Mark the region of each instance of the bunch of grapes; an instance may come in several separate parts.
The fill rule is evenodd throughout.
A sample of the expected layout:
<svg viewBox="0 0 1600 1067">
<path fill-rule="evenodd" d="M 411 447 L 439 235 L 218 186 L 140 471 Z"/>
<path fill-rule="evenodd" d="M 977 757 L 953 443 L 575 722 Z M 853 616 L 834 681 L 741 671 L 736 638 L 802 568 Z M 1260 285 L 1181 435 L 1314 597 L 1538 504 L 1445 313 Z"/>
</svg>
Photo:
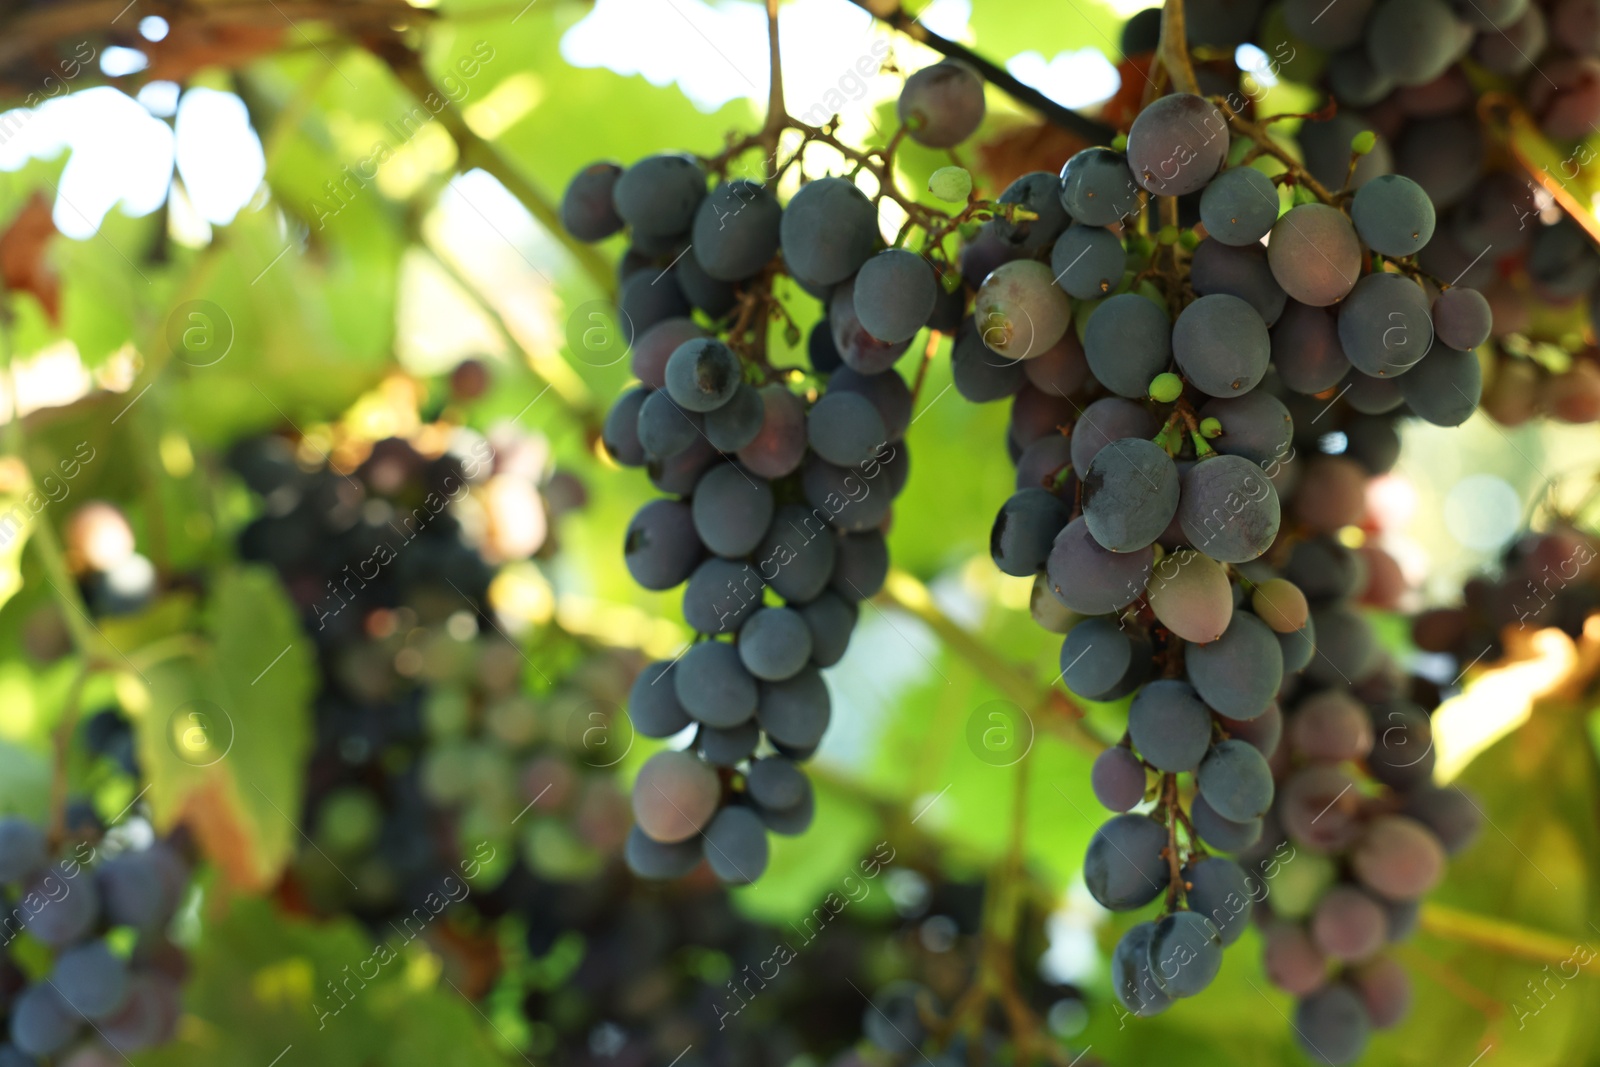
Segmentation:
<svg viewBox="0 0 1600 1067">
<path fill-rule="evenodd" d="M 1205 850 L 1235 851 L 1257 841 L 1275 792 L 1269 760 L 1281 722 L 1275 699 L 1302 669 L 1320 685 L 1349 684 L 1375 667 L 1376 644 L 1364 621 L 1335 597 L 1318 596 L 1327 580 L 1315 556 L 1362 505 L 1367 472 L 1358 458 L 1296 455 L 1297 408 L 1314 439 L 1350 418 L 1344 446 L 1384 469 L 1399 451 L 1392 423 L 1401 407 L 1442 426 L 1461 423 L 1478 404 L 1478 364 L 1470 351 L 1489 330 L 1475 291 L 1426 289 L 1413 260 L 1433 233 L 1433 206 L 1417 184 L 1399 177 L 1320 198 L 1301 191 L 1284 212 L 1277 182 L 1235 159 L 1228 117 L 1202 96 L 1161 96 L 1133 120 L 1124 151 L 1097 147 L 1074 154 L 1060 174 L 1024 175 L 1001 198 L 1023 201 L 1038 218 L 1018 227 L 999 220 L 963 254 L 969 276 L 988 270 L 952 353 L 958 389 L 975 401 L 1014 397 L 1008 443 L 1017 465 L 1017 491 L 1000 510 L 990 543 L 997 566 L 1010 575 L 1035 577 L 1034 617 L 1064 635 L 1061 678 L 1075 695 L 1100 702 L 1129 698 L 1127 735 L 1094 765 L 1096 796 L 1117 815 L 1092 840 L 1084 869 L 1091 894 L 1111 910 L 1134 910 L 1165 896 L 1161 916 L 1129 929 L 1114 954 L 1114 985 L 1129 1010 L 1147 1015 L 1206 987 L 1251 916 L 1244 869 Z M 1313 425 L 1336 392 L 1350 398 L 1323 426 Z M 1151 196 L 1163 202 L 1164 218 L 1151 239 Z M 1191 209 L 1201 225 L 1182 233 L 1176 223 Z M 1179 788 L 1185 775 L 1195 779 L 1192 799 Z M 1298 492 L 1281 508 L 1278 490 Z"/>
<path fill-rule="evenodd" d="M 236 445 L 230 463 L 260 500 L 263 513 L 239 533 L 240 556 L 272 565 L 303 614 L 306 630 L 316 643 L 321 683 L 315 703 L 315 745 L 307 775 L 309 828 L 318 847 L 298 857 L 293 890 L 318 912 L 347 910 L 374 923 L 422 903 L 487 834 L 468 841 L 440 800 L 465 801 L 458 774 L 476 775 L 485 797 L 507 781 L 488 766 L 495 754 L 475 762 L 443 739 L 483 725 L 532 739 L 528 708 L 516 691 L 526 662 L 516 643 L 499 631 L 487 599 L 498 564 L 554 549 L 550 533 L 560 502 L 582 494 L 558 490 L 544 440 L 497 428 L 486 436 L 443 422 L 421 425 L 410 437 L 368 441 L 352 434 L 336 443 L 333 459 L 273 434 Z M 496 840 L 514 832 L 501 804 L 486 800 L 462 817 L 475 828 L 499 827 Z"/>
<path fill-rule="evenodd" d="M 186 971 L 185 955 L 167 938 L 168 928 L 188 892 L 190 869 L 178 842 L 159 841 L 135 848 L 132 833 L 53 848 L 45 830 L 24 818 L 0 818 L 0 879 L 7 911 L 0 953 L 0 1063 L 8 1067 L 36 1067 L 51 1063 L 97 1065 L 162 1044 L 174 1035 L 180 1008 L 180 986 Z"/>
<path fill-rule="evenodd" d="M 1416 925 L 1420 899 L 1442 880 L 1447 857 L 1468 846 L 1478 831 L 1482 815 L 1475 802 L 1457 787 L 1432 784 L 1435 757 L 1428 711 L 1412 700 L 1402 680 L 1379 671 L 1356 691 L 1303 684 L 1287 699 L 1280 746 L 1274 762 L 1281 786 L 1265 832 L 1239 859 L 1260 869 L 1266 889 L 1255 909 L 1263 930 L 1265 971 L 1272 982 L 1299 999 L 1294 1021 L 1297 1040 L 1320 1063 L 1348 1064 L 1359 1058 L 1371 1030 L 1393 1027 L 1407 1015 L 1411 984 L 1404 966 L 1384 949 L 1409 937 Z"/>
<path fill-rule="evenodd" d="M 1274 57 L 1272 75 L 1316 82 L 1328 95 L 1333 115 L 1320 113 L 1302 124 L 1297 137 L 1309 172 L 1330 188 L 1404 176 L 1420 185 L 1438 212 L 1436 236 L 1419 254 L 1418 265 L 1435 280 L 1482 289 L 1486 307 L 1473 300 L 1473 323 L 1493 321 L 1483 410 L 1504 425 L 1518 425 L 1541 413 L 1572 424 L 1600 421 L 1600 363 L 1593 344 L 1600 261 L 1593 237 L 1566 213 L 1584 196 L 1573 183 L 1595 160 L 1582 141 L 1600 121 L 1600 44 L 1594 0 L 1451 5 L 1439 0 L 1343 4 L 1331 9 L 1316 0 L 1290 0 L 1250 32 L 1264 5 L 1204 4 L 1189 25 L 1191 43 L 1232 46 L 1255 39 Z M 1523 128 L 1535 126 L 1550 140 L 1558 163 L 1537 165 L 1517 146 Z M 1348 150 L 1355 137 L 1371 138 L 1371 147 L 1358 162 Z M 1443 340 L 1457 349 L 1480 331 L 1474 328 Z M 1578 196 L 1554 198 L 1566 186 Z"/>
<path fill-rule="evenodd" d="M 619 398 L 605 422 L 604 444 L 619 464 L 644 468 L 664 496 L 641 509 L 627 529 L 623 554 L 633 578 L 650 591 L 685 587 L 682 612 L 697 638 L 680 658 L 646 667 L 629 700 L 634 728 L 647 737 L 668 738 L 694 727 L 689 748 L 659 752 L 643 767 L 633 791 L 637 823 L 627 851 L 635 871 L 659 878 L 686 874 L 704 857 L 720 879 L 752 881 L 768 863 L 767 831 L 798 835 L 812 821 L 812 789 L 799 765 L 815 751 L 828 724 L 831 703 L 822 671 L 842 658 L 862 602 L 880 590 L 889 567 L 883 531 L 909 471 L 905 442 L 914 396 L 893 365 L 922 330 L 952 330 L 962 298 L 942 285 L 936 239 L 926 255 L 883 245 L 878 204 L 846 177 L 806 180 L 784 205 L 769 186 L 745 179 L 720 180 L 708 191 L 707 168 L 688 156 L 658 155 L 626 167 L 597 162 L 577 175 L 563 198 L 562 217 L 572 235 L 593 242 L 628 229 L 619 306 L 637 384 Z M 965 65 L 946 61 L 911 75 L 899 103 L 906 134 L 926 146 L 948 148 L 970 136 L 984 116 L 982 81 Z M 809 370 L 774 368 L 765 355 L 770 318 L 794 322 L 771 288 L 781 272 L 822 305 L 825 315 L 808 336 Z M 809 139 L 830 135 L 795 123 Z"/>
<path fill-rule="evenodd" d="M 1600 610 L 1600 568 L 1593 566 L 1600 555 L 1600 542 L 1565 521 L 1558 521 L 1550 529 L 1523 537 L 1507 549 L 1499 575 L 1471 579 L 1464 585 L 1462 605 L 1435 609 L 1417 616 L 1411 631 L 1417 646 L 1426 652 L 1451 656 L 1463 668 L 1479 661 L 1493 663 L 1507 653 L 1504 636 L 1507 630 L 1526 632 L 1553 626 L 1573 637 L 1580 635 L 1588 619 Z"/>
</svg>

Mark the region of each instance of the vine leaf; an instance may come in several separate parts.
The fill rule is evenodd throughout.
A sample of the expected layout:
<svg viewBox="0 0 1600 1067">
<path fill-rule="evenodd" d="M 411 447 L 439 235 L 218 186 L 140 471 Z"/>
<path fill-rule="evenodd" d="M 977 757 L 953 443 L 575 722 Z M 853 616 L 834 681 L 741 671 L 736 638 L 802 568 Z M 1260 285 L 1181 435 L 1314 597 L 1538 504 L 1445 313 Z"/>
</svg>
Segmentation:
<svg viewBox="0 0 1600 1067">
<path fill-rule="evenodd" d="M 315 669 L 310 643 L 300 629 L 294 608 L 271 573 L 258 568 L 238 568 L 221 574 L 207 612 L 205 643 L 193 657 L 170 659 L 146 669 L 150 698 L 136 722 L 140 761 L 150 780 L 148 797 L 157 829 L 164 832 L 184 822 L 232 885 L 255 892 L 272 886 L 291 856 L 299 838 L 302 774 L 311 743 L 311 709 Z"/>
</svg>

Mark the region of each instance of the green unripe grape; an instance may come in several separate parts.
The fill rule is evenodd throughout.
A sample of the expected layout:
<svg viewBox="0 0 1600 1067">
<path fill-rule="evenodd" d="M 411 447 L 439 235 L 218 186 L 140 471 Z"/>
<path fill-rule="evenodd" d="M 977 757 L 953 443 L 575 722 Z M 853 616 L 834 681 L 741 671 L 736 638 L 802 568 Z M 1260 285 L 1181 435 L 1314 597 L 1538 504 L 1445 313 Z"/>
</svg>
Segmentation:
<svg viewBox="0 0 1600 1067">
<path fill-rule="evenodd" d="M 348 855 L 364 852 L 375 843 L 382 826 L 383 818 L 378 801 L 368 789 L 357 787 L 346 787 L 329 794 L 323 803 L 318 818 L 318 839 L 331 852 Z"/>
<path fill-rule="evenodd" d="M 1363 156 L 1373 151 L 1376 143 L 1376 135 L 1374 131 L 1365 130 L 1353 136 L 1351 144 L 1354 155 Z"/>
<path fill-rule="evenodd" d="M 1215 438 L 1221 435 L 1222 431 L 1222 427 L 1219 420 L 1214 417 L 1208 417 L 1201 420 L 1199 424 L 1200 433 L 1207 438 Z"/>
<path fill-rule="evenodd" d="M 1156 376 L 1151 382 L 1149 388 L 1149 395 L 1151 399 L 1162 403 L 1174 401 L 1183 393 L 1183 380 L 1176 374 L 1169 372 L 1165 372 Z"/>
<path fill-rule="evenodd" d="M 1172 245 L 1178 242 L 1179 238 L 1179 231 L 1177 227 L 1172 225 L 1165 225 L 1159 231 L 1157 237 L 1158 242 L 1163 245 Z"/>
<path fill-rule="evenodd" d="M 1274 915 L 1293 920 L 1305 918 L 1335 878 L 1336 872 L 1332 861 L 1324 856 L 1302 851 L 1296 854 L 1292 861 L 1282 862 L 1268 879 L 1269 891 L 1272 895 Z"/>
<path fill-rule="evenodd" d="M 929 178 L 929 191 L 938 199 L 953 203 L 965 203 L 970 195 L 973 185 L 970 173 L 960 166 L 945 166 L 935 171 Z"/>
</svg>

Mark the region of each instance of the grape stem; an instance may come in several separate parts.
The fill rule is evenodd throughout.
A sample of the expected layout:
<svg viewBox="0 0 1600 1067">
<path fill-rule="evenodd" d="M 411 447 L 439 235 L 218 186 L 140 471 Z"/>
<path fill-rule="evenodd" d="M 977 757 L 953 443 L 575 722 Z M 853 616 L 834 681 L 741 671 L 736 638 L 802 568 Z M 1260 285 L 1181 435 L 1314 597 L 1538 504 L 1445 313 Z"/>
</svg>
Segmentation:
<svg viewBox="0 0 1600 1067">
<path fill-rule="evenodd" d="M 1303 186 L 1323 203 L 1333 207 L 1337 205 L 1338 197 L 1323 185 L 1291 154 L 1274 140 L 1261 123 L 1253 122 L 1231 107 L 1225 99 L 1215 96 L 1212 101 L 1223 113 L 1230 127 L 1236 133 L 1253 142 L 1259 151 L 1271 156 L 1284 165 L 1296 184 Z"/>
<path fill-rule="evenodd" d="M 1015 100 L 1035 111 L 1052 124 L 1082 138 L 1090 145 L 1110 145 L 1117 131 L 1109 125 L 1062 106 L 1035 88 L 1020 81 L 996 64 L 962 45 L 936 34 L 920 22 L 920 17 L 911 17 L 898 3 L 885 13 L 882 0 L 850 0 L 884 24 L 944 56 L 967 64 L 989 83 L 1000 89 Z"/>
<path fill-rule="evenodd" d="M 1166 913 L 1177 912 L 1179 895 L 1185 888 L 1181 874 L 1182 866 L 1177 838 L 1177 827 L 1183 818 L 1176 773 L 1163 774 L 1161 789 L 1161 803 L 1166 814 L 1168 844 L 1164 852 L 1168 862 L 1170 877 L 1167 892 Z"/>
<path fill-rule="evenodd" d="M 68 788 L 68 763 L 72 738 L 77 726 L 85 686 L 92 671 L 92 664 L 86 660 L 74 675 L 64 703 L 62 713 L 53 733 L 53 767 L 50 794 L 49 842 L 52 852 L 67 839 L 66 811 Z"/>
<path fill-rule="evenodd" d="M 768 158 L 776 158 L 787 112 L 784 98 L 779 33 L 779 0 L 766 0 L 769 48 L 769 92 L 766 118 L 761 133 L 764 145 L 768 151 Z"/>
<path fill-rule="evenodd" d="M 541 368 L 536 362 L 534 353 L 518 339 L 500 308 L 483 292 L 479 284 L 468 276 L 446 255 L 419 233 L 415 235 L 417 244 L 480 310 L 510 351 L 523 353 L 522 364 L 553 391 L 580 426 L 587 444 L 592 445 L 601 438 L 602 424 L 592 396 L 581 379 L 556 357 Z"/>
<path fill-rule="evenodd" d="M 1163 6 L 1158 51 L 1162 67 L 1168 72 L 1174 89 L 1181 93 L 1199 94 L 1199 87 L 1187 46 L 1184 0 L 1165 0 Z"/>
<path fill-rule="evenodd" d="M 611 266 L 596 247 L 576 240 L 562 224 L 558 207 L 493 145 L 472 130 L 459 109 L 428 73 L 417 53 L 392 37 L 365 40 L 367 47 L 420 102 L 434 98 L 444 105 L 435 115 L 457 146 L 460 171 L 480 168 L 497 179 L 569 253 L 592 282 L 607 298 L 615 300 L 617 283 Z"/>
<path fill-rule="evenodd" d="M 1586 960 L 1576 959 L 1570 935 L 1558 935 L 1428 901 L 1421 906 L 1420 925 L 1423 930 L 1446 939 L 1467 943 L 1505 955 L 1540 963 L 1571 964 L 1588 974 L 1600 976 L 1600 954 L 1590 954 Z"/>
</svg>

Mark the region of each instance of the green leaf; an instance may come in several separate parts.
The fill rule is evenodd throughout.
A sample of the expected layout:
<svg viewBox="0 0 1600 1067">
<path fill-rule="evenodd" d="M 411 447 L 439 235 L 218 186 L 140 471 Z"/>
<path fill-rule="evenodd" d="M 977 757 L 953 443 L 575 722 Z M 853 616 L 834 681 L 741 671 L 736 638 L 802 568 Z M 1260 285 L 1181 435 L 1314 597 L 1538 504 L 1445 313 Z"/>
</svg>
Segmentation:
<svg viewBox="0 0 1600 1067">
<path fill-rule="evenodd" d="M 247 889 L 262 889 L 273 884 L 297 845 L 303 767 L 311 745 L 310 704 L 314 687 L 314 663 L 310 642 L 300 629 L 293 606 L 270 571 L 251 567 L 221 573 L 207 614 L 206 646 L 194 658 L 169 658 L 144 670 L 150 700 L 136 712 L 136 731 L 140 761 L 151 783 L 148 798 L 159 830 L 185 821 L 230 881 Z"/>
<path fill-rule="evenodd" d="M 455 1067 L 501 1067 L 507 1061 L 498 1054 L 472 1005 L 441 975 L 442 961 L 426 947 L 429 927 L 408 943 L 396 932 L 381 940 L 350 919 L 314 923 L 285 916 L 264 899 L 235 899 L 222 919 L 206 925 L 191 958 L 193 973 L 186 987 L 185 1020 L 181 1040 L 141 1058 L 141 1067 L 208 1067 L 218 1064 L 314 1063 L 322 1067 L 429 1067 L 447 1063 Z"/>
</svg>

